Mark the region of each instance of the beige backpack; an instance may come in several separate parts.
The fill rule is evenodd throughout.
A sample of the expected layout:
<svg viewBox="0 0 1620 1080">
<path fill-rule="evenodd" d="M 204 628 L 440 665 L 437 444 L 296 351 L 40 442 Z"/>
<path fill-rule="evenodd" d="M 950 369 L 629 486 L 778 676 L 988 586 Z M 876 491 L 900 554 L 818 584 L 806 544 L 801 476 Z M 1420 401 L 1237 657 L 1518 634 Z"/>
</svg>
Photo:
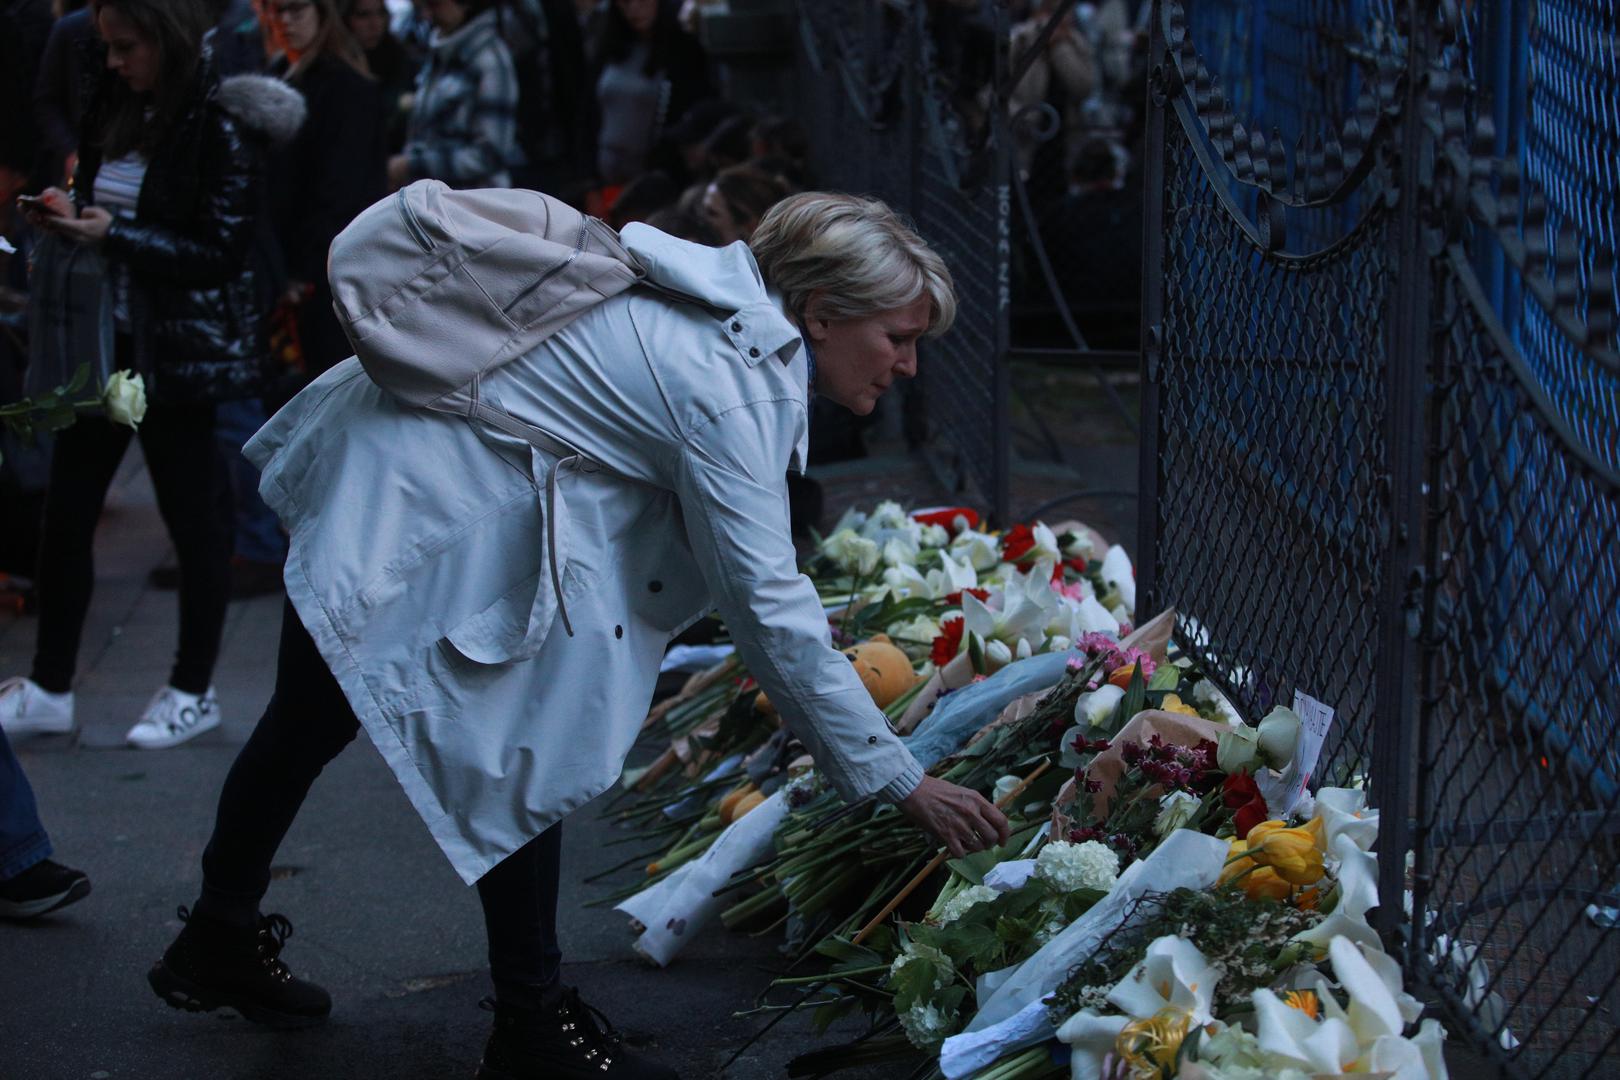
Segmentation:
<svg viewBox="0 0 1620 1080">
<path fill-rule="evenodd" d="M 479 398 L 482 375 L 526 353 L 592 306 L 643 280 L 644 270 L 610 227 L 545 194 L 523 189 L 454 190 L 437 180 L 420 180 L 379 201 L 358 215 L 331 243 L 328 270 L 336 314 L 369 378 L 406 404 L 479 419 L 553 453 L 572 453 L 570 448 Z"/>
</svg>

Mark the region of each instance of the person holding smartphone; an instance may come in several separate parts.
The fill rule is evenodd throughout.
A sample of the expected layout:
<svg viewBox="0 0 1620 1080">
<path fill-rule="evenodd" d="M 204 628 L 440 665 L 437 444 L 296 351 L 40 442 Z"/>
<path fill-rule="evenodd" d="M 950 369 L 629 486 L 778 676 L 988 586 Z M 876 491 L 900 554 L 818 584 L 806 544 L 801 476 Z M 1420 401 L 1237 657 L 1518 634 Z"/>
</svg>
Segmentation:
<svg viewBox="0 0 1620 1080">
<path fill-rule="evenodd" d="M 220 82 L 203 41 L 213 21 L 201 0 L 93 0 L 92 11 L 105 51 L 105 69 L 83 117 L 73 195 L 54 187 L 21 204 L 34 225 L 64 241 L 99 248 L 110 273 L 113 368 L 138 371 L 148 383 L 149 409 L 138 433 L 159 506 L 180 561 L 180 638 L 173 668 L 127 734 L 130 745 L 150 749 L 175 746 L 219 725 L 219 707 L 211 682 L 228 600 L 232 546 L 230 504 L 222 456 L 214 440 L 214 403 L 258 394 L 264 372 L 265 271 L 249 257 L 261 207 L 263 159 L 270 139 L 290 137 L 302 120 L 302 98 L 280 81 L 244 75 Z M 108 488 L 134 433 L 100 416 L 86 416 L 58 435 L 53 448 L 38 579 L 40 620 L 32 673 L 0 681 L 0 726 L 11 736 L 70 731 L 74 724 L 73 676 L 93 583 L 92 540 Z"/>
</svg>

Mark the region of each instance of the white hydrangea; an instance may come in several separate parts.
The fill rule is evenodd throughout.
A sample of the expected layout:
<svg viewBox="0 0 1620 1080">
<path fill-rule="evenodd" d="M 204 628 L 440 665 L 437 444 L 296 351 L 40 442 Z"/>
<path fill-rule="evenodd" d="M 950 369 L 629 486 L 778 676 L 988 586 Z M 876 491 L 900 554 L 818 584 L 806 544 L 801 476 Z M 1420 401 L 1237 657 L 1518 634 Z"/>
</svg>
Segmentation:
<svg viewBox="0 0 1620 1080">
<path fill-rule="evenodd" d="M 1200 806 L 1202 800 L 1189 792 L 1177 790 L 1168 793 L 1161 798 L 1159 811 L 1154 820 L 1153 827 L 1157 836 L 1165 837 L 1175 830 L 1186 825 Z"/>
<path fill-rule="evenodd" d="M 955 1025 L 955 1015 L 941 1010 L 933 1004 L 920 1002 L 913 1005 L 898 1017 L 907 1038 L 918 1048 L 924 1050 L 934 1050 L 951 1032 Z"/>
<path fill-rule="evenodd" d="M 915 942 L 906 942 L 902 951 L 891 964 L 890 973 L 891 978 L 899 973 L 902 968 L 914 963 L 932 964 L 934 968 L 933 989 L 941 989 L 955 980 L 955 970 L 950 958 L 940 950 L 935 947 Z"/>
<path fill-rule="evenodd" d="M 958 919 L 970 909 L 978 904 L 995 900 L 1000 894 L 995 890 L 982 885 L 974 885 L 962 890 L 950 899 L 941 910 L 939 918 L 941 925 L 948 924 Z"/>
<path fill-rule="evenodd" d="M 1116 853 L 1097 841 L 1090 840 L 1077 844 L 1065 841 L 1055 841 L 1042 848 L 1037 858 L 1035 875 L 1060 892 L 1070 892 L 1084 888 L 1106 891 L 1112 888 L 1117 880 L 1119 869 L 1119 859 Z"/>
</svg>

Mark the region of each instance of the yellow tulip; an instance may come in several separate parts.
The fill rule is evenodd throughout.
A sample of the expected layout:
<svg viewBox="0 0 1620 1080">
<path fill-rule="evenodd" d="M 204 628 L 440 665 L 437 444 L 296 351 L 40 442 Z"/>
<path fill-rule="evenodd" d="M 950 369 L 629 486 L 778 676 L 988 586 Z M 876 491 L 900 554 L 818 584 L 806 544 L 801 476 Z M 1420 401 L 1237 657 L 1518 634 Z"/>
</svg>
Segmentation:
<svg viewBox="0 0 1620 1080">
<path fill-rule="evenodd" d="M 1286 828 L 1279 822 L 1265 822 L 1251 830 L 1248 842 L 1248 857 L 1262 866 L 1273 868 L 1280 877 L 1295 885 L 1302 886 L 1314 885 L 1324 874 L 1323 856 L 1317 845 L 1316 837 L 1306 828 Z"/>
<path fill-rule="evenodd" d="M 1293 887 L 1270 867 L 1261 866 L 1238 882 L 1239 886 L 1250 899 L 1268 899 L 1285 902 L 1293 892 Z"/>
<path fill-rule="evenodd" d="M 1199 716 L 1197 710 L 1183 702 L 1177 694 L 1171 693 L 1164 697 L 1161 707 L 1163 711 L 1192 716 Z"/>
<path fill-rule="evenodd" d="M 1256 864 L 1253 860 L 1242 856 L 1246 856 L 1248 849 L 1241 840 L 1233 839 L 1229 846 L 1229 857 L 1219 880 L 1220 885 L 1230 883 L 1248 871 L 1255 868 Z"/>
</svg>

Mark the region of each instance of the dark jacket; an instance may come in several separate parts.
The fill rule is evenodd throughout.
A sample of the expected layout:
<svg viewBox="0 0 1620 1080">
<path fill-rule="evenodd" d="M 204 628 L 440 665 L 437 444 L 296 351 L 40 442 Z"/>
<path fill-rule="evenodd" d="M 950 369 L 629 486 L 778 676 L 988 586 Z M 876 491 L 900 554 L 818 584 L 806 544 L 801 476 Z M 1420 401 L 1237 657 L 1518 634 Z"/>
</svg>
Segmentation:
<svg viewBox="0 0 1620 1080">
<path fill-rule="evenodd" d="M 337 58 L 322 55 L 289 83 L 303 96 L 307 109 L 304 125 L 289 143 L 273 151 L 270 157 L 270 196 L 276 234 L 281 240 L 288 276 L 306 282 L 325 281 L 327 252 L 333 238 L 360 212 L 385 193 L 385 154 L 382 131 L 377 122 L 380 86 Z M 287 66 L 282 59 L 271 70 L 279 75 Z"/>
<path fill-rule="evenodd" d="M 264 160 L 271 140 L 291 138 L 303 120 L 303 99 L 285 83 L 261 76 L 234 76 L 221 83 L 205 55 L 182 113 L 150 157 L 134 219 L 114 221 L 103 245 L 107 258 L 130 269 L 137 369 L 150 375 L 153 396 L 169 402 L 230 399 L 258 395 L 267 368 L 266 322 L 273 285 L 266 279 L 271 270 L 256 254 L 265 224 Z M 74 187 L 76 199 L 90 203 L 103 156 L 98 138 L 116 76 L 107 73 L 87 108 Z"/>
<path fill-rule="evenodd" d="M 290 83 L 306 100 L 307 118 L 294 140 L 272 152 L 269 171 L 272 218 L 288 276 L 314 288 L 297 310 L 305 373 L 311 377 L 349 356 L 352 350 L 333 313 L 326 268 L 328 251 L 334 237 L 359 213 L 385 194 L 386 133 L 378 122 L 380 86 L 340 60 L 321 55 Z M 284 70 L 287 64 L 282 59 L 271 70 Z"/>
</svg>

